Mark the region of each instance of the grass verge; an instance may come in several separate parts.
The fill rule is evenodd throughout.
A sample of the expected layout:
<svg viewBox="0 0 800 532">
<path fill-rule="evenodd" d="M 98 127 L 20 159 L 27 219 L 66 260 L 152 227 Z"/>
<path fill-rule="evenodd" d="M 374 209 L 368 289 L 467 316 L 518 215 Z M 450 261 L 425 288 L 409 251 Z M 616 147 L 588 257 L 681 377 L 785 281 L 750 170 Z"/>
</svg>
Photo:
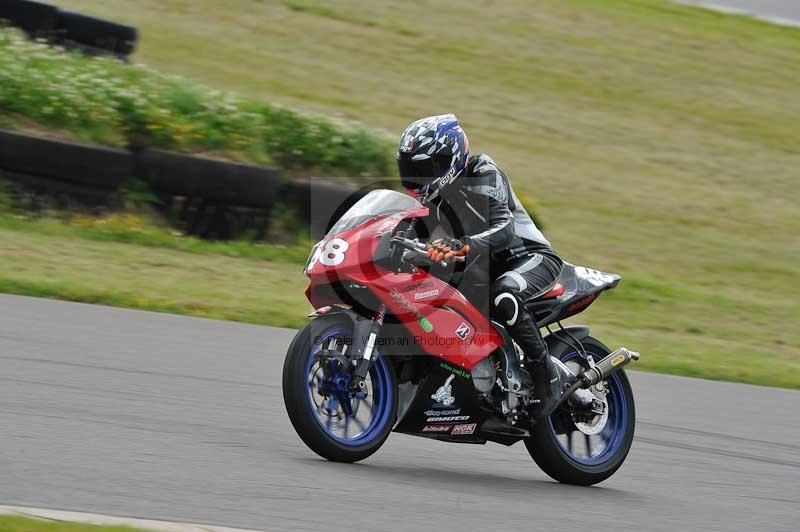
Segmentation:
<svg viewBox="0 0 800 532">
<path fill-rule="evenodd" d="M 305 283 L 301 265 L 288 261 L 226 256 L 222 254 L 201 254 L 165 248 L 87 239 L 80 236 L 57 235 L 0 229 L 0 292 L 12 293 L 185 314 L 189 315 L 292 327 L 301 326 L 309 307 L 302 294 Z"/>
<path fill-rule="evenodd" d="M 238 240 L 228 241 L 210 241 L 185 235 L 156 223 L 154 218 L 145 213 L 123 212 L 97 216 L 59 213 L 59 217 L 49 216 L 34 217 L 28 214 L 10 214 L 0 212 L 0 229 L 58 237 L 77 237 L 102 242 L 111 242 L 135 244 L 140 246 L 172 249 L 190 253 L 223 255 L 231 257 L 245 257 L 264 260 L 280 260 L 303 265 L 307 258 L 311 242 L 302 238 L 300 243 L 287 245 L 269 244 L 257 241 Z"/>
<path fill-rule="evenodd" d="M 123 526 L 108 526 L 45 520 L 16 516 L 8 516 L 0 515 L 0 529 L 4 532 L 146 532 L 142 529 Z"/>
<path fill-rule="evenodd" d="M 68 300 L 288 327 L 299 327 L 307 322 L 305 314 L 311 309 L 303 294 L 307 283 L 300 263 L 213 253 L 195 253 L 173 248 L 95 240 L 78 231 L 71 233 L 63 227 L 56 233 L 0 228 L 0 292 Z M 622 284 L 617 292 L 604 297 L 576 321 L 591 324 L 598 337 L 616 346 L 619 342 L 644 351 L 644 357 L 637 369 L 800 389 L 800 368 L 791 349 L 765 331 L 743 342 L 736 334 L 737 322 L 724 323 L 709 315 L 702 320 L 689 316 L 677 321 L 664 322 L 656 320 L 648 308 L 657 307 L 668 313 L 682 305 L 703 306 L 708 295 L 701 291 L 675 291 L 667 285 L 633 280 Z M 734 308 L 738 302 L 719 300 L 720 304 Z"/>
</svg>

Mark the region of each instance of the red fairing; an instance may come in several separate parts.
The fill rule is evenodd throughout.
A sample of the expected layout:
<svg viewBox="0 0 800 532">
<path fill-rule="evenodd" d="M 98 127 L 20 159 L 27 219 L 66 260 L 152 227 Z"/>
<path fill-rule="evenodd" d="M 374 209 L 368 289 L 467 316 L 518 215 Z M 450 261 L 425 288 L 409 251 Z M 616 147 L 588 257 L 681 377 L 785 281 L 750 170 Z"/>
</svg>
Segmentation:
<svg viewBox="0 0 800 532">
<path fill-rule="evenodd" d="M 339 302 L 320 297 L 316 289 L 322 285 L 348 280 L 364 285 L 407 327 L 416 343 L 426 352 L 469 370 L 502 344 L 502 338 L 484 315 L 480 312 L 459 292 L 445 282 L 421 270 L 411 273 L 395 273 L 372 262 L 383 233 L 394 229 L 403 219 L 428 216 L 428 209 L 423 207 L 412 211 L 373 218 L 355 229 L 333 236 L 327 236 L 317 245 L 306 272 L 312 282 L 305 293 L 315 308 Z"/>
</svg>

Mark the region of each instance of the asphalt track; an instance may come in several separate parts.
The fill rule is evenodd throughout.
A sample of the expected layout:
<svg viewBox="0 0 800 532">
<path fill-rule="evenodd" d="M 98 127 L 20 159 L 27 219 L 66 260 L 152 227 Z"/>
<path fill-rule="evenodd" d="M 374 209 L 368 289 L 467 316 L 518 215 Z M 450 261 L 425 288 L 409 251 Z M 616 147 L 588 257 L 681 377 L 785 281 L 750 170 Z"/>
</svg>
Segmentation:
<svg viewBox="0 0 800 532">
<path fill-rule="evenodd" d="M 45 507 L 168 520 L 198 522 L 267 530 L 540 530 L 797 531 L 800 514 L 800 392 L 632 372 L 638 403 L 638 431 L 629 459 L 613 478 L 591 489 L 553 483 L 536 467 L 521 444 L 512 447 L 455 445 L 395 434 L 377 454 L 359 465 L 326 463 L 307 450 L 293 431 L 284 412 L 280 383 L 282 356 L 294 331 L 112 308 L 0 295 L 0 504 Z"/>
<path fill-rule="evenodd" d="M 677 0 L 682 3 L 710 6 L 717 6 L 728 9 L 739 10 L 766 20 L 770 20 L 781 23 L 800 24 L 800 1 L 796 0 Z"/>
</svg>

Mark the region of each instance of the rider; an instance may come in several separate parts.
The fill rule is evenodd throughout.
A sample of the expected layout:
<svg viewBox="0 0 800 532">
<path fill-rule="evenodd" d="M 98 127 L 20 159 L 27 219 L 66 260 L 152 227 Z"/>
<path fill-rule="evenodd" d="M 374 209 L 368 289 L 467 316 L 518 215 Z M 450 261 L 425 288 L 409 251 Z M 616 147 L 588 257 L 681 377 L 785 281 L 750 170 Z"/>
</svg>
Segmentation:
<svg viewBox="0 0 800 532">
<path fill-rule="evenodd" d="M 512 190 L 507 176 L 487 154 L 470 156 L 468 139 L 454 114 L 424 117 L 410 124 L 403 133 L 396 156 L 402 184 L 412 195 L 431 206 L 432 225 L 448 227 L 452 237 L 435 239 L 428 246 L 429 257 L 436 262 L 458 256 L 489 256 L 492 275 L 490 302 L 492 315 L 507 326 L 509 332 L 525 354 L 528 367 L 532 369 L 536 391 L 540 400 L 537 415 L 547 415 L 552 412 L 562 392 L 562 374 L 548 354 L 548 348 L 532 315 L 522 303 L 547 292 L 557 281 L 564 263 L 534 223 Z"/>
</svg>

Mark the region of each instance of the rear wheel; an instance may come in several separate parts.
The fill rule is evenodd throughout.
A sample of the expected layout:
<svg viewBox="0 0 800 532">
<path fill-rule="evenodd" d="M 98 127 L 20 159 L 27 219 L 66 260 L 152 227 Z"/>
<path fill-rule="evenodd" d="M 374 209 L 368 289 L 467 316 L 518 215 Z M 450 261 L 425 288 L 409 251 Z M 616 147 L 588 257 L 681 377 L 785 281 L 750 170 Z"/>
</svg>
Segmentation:
<svg viewBox="0 0 800 532">
<path fill-rule="evenodd" d="M 362 460 L 377 451 L 388 436 L 395 421 L 397 402 L 397 384 L 392 365 L 376 351 L 363 389 L 355 391 L 349 389 L 353 366 L 347 350 L 352 348 L 353 328 L 351 320 L 345 316 L 333 314 L 316 318 L 297 334 L 287 352 L 283 375 L 283 394 L 288 415 L 297 433 L 311 450 L 330 461 L 351 462 Z"/>
<path fill-rule="evenodd" d="M 557 481 L 570 484 L 585 485 L 596 484 L 610 477 L 623 463 L 630 449 L 633 439 L 635 424 L 635 410 L 632 389 L 624 371 L 618 371 L 605 380 L 606 386 L 590 388 L 597 399 L 605 403 L 605 414 L 585 417 L 577 416 L 564 406 L 560 408 L 547 418 L 539 421 L 533 428 L 532 437 L 525 441 L 528 451 L 542 470 Z M 559 345 L 550 354 L 561 360 L 576 374 L 588 368 L 588 363 L 581 354 L 566 346 Z M 602 342 L 588 336 L 582 343 L 587 353 L 597 362 L 611 352 Z"/>
</svg>

